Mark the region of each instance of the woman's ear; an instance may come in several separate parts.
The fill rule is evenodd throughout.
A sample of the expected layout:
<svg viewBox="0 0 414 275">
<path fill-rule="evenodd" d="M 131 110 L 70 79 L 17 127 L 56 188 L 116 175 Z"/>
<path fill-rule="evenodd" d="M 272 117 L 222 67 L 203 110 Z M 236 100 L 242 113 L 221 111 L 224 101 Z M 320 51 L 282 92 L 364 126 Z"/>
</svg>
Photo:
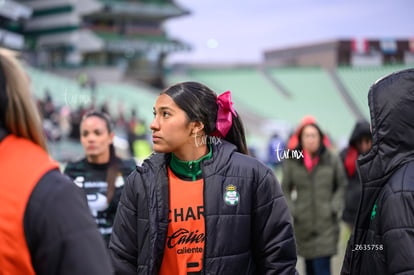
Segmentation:
<svg viewBox="0 0 414 275">
<path fill-rule="evenodd" d="M 192 123 L 192 135 L 197 134 L 205 133 L 204 132 L 204 124 L 201 122 L 199 121 L 190 122 Z"/>
<path fill-rule="evenodd" d="M 113 141 L 115 134 L 116 133 L 112 132 L 109 134 L 109 137 L 111 142 L 109 142 L 113 144 Z"/>
</svg>

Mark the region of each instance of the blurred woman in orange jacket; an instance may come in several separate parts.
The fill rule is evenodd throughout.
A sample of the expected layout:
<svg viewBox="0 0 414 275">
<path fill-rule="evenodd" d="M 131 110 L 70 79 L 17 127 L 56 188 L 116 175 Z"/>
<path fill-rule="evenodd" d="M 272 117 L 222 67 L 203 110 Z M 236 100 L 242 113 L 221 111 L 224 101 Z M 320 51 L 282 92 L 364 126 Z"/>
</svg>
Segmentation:
<svg viewBox="0 0 414 275">
<path fill-rule="evenodd" d="M 47 274 L 112 274 L 112 267 L 102 239 L 90 214 L 84 195 L 73 183 L 59 172 L 57 163 L 48 156 L 39 114 L 34 105 L 29 89 L 29 79 L 17 62 L 10 54 L 0 51 L 0 176 L 0 199 L 1 203 L 0 212 L 0 273 L 18 275 Z"/>
</svg>

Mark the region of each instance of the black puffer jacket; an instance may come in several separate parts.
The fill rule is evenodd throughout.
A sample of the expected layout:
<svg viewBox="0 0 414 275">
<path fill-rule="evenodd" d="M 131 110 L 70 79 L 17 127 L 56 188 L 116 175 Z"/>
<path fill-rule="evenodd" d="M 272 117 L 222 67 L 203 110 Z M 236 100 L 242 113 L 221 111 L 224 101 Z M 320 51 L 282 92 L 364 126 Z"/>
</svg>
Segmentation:
<svg viewBox="0 0 414 275">
<path fill-rule="evenodd" d="M 295 274 L 296 256 L 295 240 L 290 216 L 284 196 L 278 183 L 271 170 L 255 159 L 235 152 L 235 146 L 224 142 L 213 146 L 213 154 L 211 159 L 203 161 L 201 165 L 204 181 L 204 211 L 206 235 L 203 264 L 203 274 Z M 169 194 L 167 168 L 170 154 L 155 154 L 129 176 L 121 198 L 113 229 L 110 248 L 117 274 L 157 274 L 161 266 L 167 234 L 169 211 Z M 234 206 L 227 205 L 223 200 L 225 188 L 228 184 L 235 185 L 239 193 L 239 202 Z"/>
<path fill-rule="evenodd" d="M 386 274 L 414 274 L 414 69 L 411 69 L 395 73 L 380 80 L 371 87 L 368 98 L 371 115 L 371 120 L 373 139 L 373 145 L 370 152 L 357 161 L 363 188 L 361 201 L 354 231 L 348 246 L 341 274 L 361 274 L 366 275 L 373 274 L 377 275 Z"/>
</svg>

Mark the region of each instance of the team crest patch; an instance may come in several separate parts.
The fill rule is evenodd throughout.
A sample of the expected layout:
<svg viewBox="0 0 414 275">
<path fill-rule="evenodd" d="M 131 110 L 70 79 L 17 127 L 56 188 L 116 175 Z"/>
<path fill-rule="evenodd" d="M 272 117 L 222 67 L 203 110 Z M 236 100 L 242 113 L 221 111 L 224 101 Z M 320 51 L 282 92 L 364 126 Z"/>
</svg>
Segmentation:
<svg viewBox="0 0 414 275">
<path fill-rule="evenodd" d="M 228 185 L 225 189 L 224 200 L 226 204 L 233 206 L 239 203 L 239 194 L 237 191 L 237 190 L 236 186 L 232 185 Z"/>
</svg>

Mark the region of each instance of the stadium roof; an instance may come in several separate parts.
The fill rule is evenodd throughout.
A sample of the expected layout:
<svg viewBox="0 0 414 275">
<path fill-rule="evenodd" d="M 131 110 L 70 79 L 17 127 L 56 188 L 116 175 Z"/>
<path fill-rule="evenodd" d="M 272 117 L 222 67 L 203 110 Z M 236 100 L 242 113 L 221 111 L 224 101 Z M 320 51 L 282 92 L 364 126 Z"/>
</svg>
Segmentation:
<svg viewBox="0 0 414 275">
<path fill-rule="evenodd" d="M 74 7 L 76 12 L 80 14 L 85 14 L 93 12 L 98 10 L 102 8 L 102 4 L 99 1 L 95 0 L 72 1 L 64 0 L 58 0 L 48 1 L 42 0 L 44 1 L 26 1 L 25 4 L 31 8 L 36 11 L 41 10 L 52 10 L 56 8 L 69 6 Z"/>
<path fill-rule="evenodd" d="M 97 15 L 102 16 L 107 16 L 112 17 L 115 15 L 125 16 L 147 20 L 161 20 L 165 19 L 189 14 L 189 11 L 182 8 L 174 3 L 149 3 L 129 2 L 109 0 L 102 0 L 100 1 L 106 5 L 104 11 L 98 13 Z"/>
<path fill-rule="evenodd" d="M 0 45 L 4 45 L 6 47 L 13 49 L 19 50 L 23 48 L 24 44 L 24 40 L 23 36 L 12 32 L 0 29 Z"/>
<path fill-rule="evenodd" d="M 97 35 L 105 41 L 106 49 L 110 51 L 117 52 L 144 51 L 152 50 L 156 50 L 160 52 L 171 52 L 190 49 L 190 46 L 180 41 L 174 40 L 164 36 L 150 37 L 152 36 L 143 36 L 129 37 L 122 35 L 106 33 L 99 33 L 98 31 Z"/>
<path fill-rule="evenodd" d="M 42 36 L 38 39 L 37 43 L 37 47 L 53 47 L 65 45 L 70 45 L 75 47 L 82 52 L 88 52 L 101 50 L 104 46 L 104 42 L 92 32 L 89 30 L 78 30 L 68 33 L 60 33 Z"/>
<path fill-rule="evenodd" d="M 32 13 L 32 10 L 26 6 L 11 0 L 2 0 L 4 1 L 0 1 L 0 16 L 2 16 L 11 20 L 16 21 L 20 19 L 20 18 L 24 18 L 25 19 L 30 17 Z"/>
</svg>

